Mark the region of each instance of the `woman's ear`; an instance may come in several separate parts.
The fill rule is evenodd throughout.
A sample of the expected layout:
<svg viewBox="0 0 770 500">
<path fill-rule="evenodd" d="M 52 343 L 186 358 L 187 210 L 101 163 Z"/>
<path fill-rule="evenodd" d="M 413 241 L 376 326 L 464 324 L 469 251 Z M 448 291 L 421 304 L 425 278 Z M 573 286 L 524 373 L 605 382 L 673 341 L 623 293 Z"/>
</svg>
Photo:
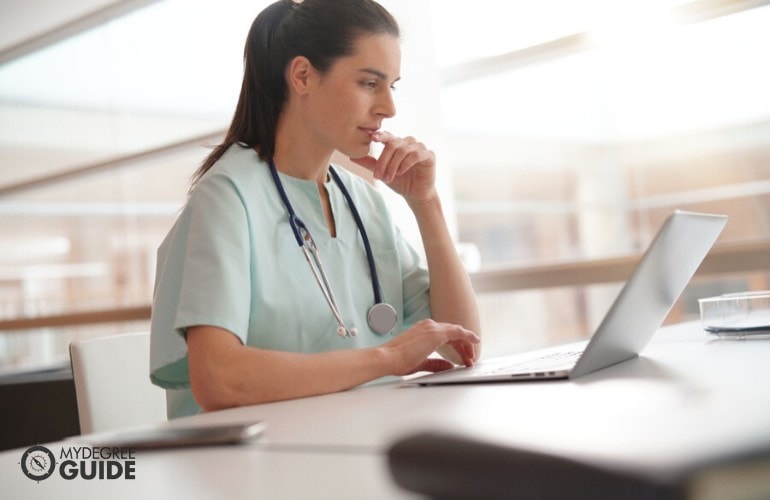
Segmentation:
<svg viewBox="0 0 770 500">
<path fill-rule="evenodd" d="M 303 56 L 297 56 L 290 62 L 288 70 L 288 86 L 292 89 L 299 95 L 303 95 L 307 93 L 311 87 L 317 74 L 316 70 L 307 58 Z"/>
</svg>

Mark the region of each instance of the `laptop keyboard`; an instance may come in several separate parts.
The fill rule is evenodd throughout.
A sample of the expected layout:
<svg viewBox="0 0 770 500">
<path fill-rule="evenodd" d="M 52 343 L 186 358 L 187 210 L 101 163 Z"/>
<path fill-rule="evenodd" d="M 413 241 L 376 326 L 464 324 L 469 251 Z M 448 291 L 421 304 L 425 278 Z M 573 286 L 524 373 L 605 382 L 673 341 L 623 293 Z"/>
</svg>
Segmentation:
<svg viewBox="0 0 770 500">
<path fill-rule="evenodd" d="M 562 369 L 575 364 L 583 351 L 577 350 L 575 351 L 558 351 L 550 353 L 534 359 L 524 360 L 502 365 L 495 366 L 481 372 L 480 375 L 491 375 L 508 372 L 517 372 L 540 371 L 558 368 Z"/>
</svg>

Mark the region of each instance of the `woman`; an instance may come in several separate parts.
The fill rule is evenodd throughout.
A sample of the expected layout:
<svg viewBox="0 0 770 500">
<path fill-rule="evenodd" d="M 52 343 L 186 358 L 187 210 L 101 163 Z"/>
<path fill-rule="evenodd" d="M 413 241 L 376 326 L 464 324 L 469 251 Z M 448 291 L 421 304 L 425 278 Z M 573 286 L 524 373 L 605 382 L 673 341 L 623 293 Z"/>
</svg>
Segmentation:
<svg viewBox="0 0 770 500">
<path fill-rule="evenodd" d="M 235 115 L 224 142 L 215 149 L 196 173 L 187 205 L 160 249 L 152 323 L 151 377 L 156 384 L 171 390 L 169 416 L 328 393 L 347 389 L 385 376 L 444 370 L 457 364 L 472 365 L 479 355 L 479 320 L 472 289 L 455 251 L 435 189 L 435 155 L 414 138 L 400 138 L 380 129 L 383 121 L 395 114 L 392 92 L 400 72 L 399 29 L 393 17 L 373 0 L 280 0 L 264 10 L 254 21 L 246 42 L 244 79 Z M 380 194 L 367 182 L 329 164 L 335 149 L 349 157 L 406 199 L 416 218 L 427 257 L 427 271 L 391 221 Z M 309 232 L 318 249 L 323 273 L 297 249 Z M 372 141 L 384 144 L 380 158 L 368 156 Z M 437 350 L 444 359 L 429 356 Z"/>
</svg>

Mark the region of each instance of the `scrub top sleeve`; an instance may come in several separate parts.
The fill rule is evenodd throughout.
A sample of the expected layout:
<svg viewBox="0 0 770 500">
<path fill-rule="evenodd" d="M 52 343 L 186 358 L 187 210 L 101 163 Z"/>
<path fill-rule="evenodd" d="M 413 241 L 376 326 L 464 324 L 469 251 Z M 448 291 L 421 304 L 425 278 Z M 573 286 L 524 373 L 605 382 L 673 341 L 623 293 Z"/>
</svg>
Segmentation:
<svg viewBox="0 0 770 500">
<path fill-rule="evenodd" d="M 239 337 L 242 343 L 246 343 L 251 307 L 251 265 L 250 252 L 251 244 L 247 211 L 240 191 L 230 178 L 221 174 L 215 173 L 203 179 L 190 198 L 190 223 L 187 238 L 179 303 L 174 328 L 182 332 L 188 327 L 200 325 L 214 326 L 230 331 Z"/>
</svg>

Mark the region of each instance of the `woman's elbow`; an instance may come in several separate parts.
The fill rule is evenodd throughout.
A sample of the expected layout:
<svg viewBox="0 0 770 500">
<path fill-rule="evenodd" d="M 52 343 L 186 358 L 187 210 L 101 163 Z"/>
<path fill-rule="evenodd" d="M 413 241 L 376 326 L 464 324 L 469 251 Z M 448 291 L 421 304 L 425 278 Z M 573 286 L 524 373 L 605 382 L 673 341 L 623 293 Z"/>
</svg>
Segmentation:
<svg viewBox="0 0 770 500">
<path fill-rule="evenodd" d="M 209 370 L 194 369 L 190 366 L 190 384 L 193 397 L 202 410 L 206 412 L 220 410 L 239 406 L 238 399 L 236 393 L 224 379 L 223 375 L 218 375 Z"/>
</svg>

